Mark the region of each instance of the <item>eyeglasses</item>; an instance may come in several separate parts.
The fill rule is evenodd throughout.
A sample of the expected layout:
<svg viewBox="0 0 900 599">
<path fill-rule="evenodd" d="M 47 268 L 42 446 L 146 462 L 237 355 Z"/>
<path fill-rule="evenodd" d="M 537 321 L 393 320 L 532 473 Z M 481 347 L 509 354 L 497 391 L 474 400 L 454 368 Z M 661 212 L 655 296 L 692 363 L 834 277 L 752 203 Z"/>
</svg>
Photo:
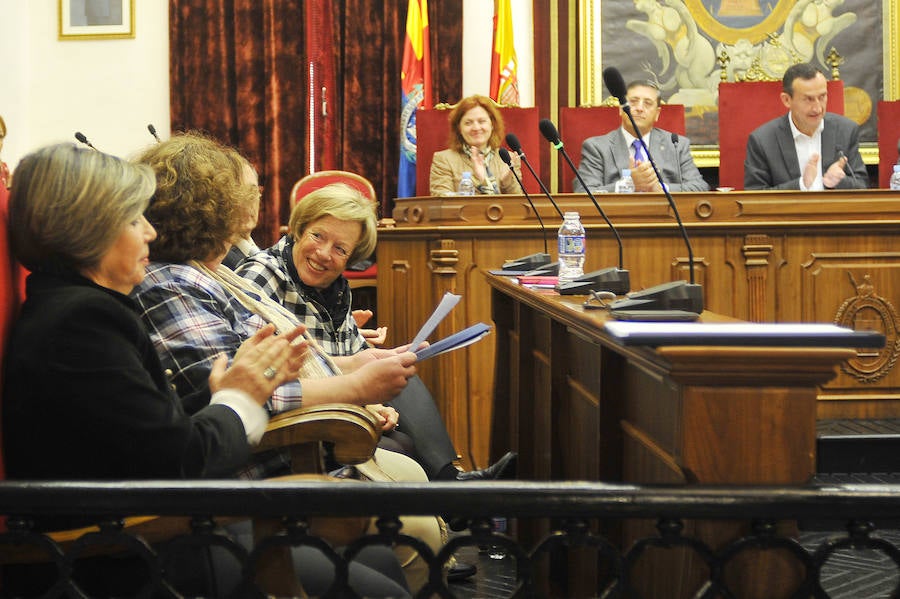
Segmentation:
<svg viewBox="0 0 900 599">
<path fill-rule="evenodd" d="M 653 100 L 645 98 L 646 99 L 636 98 L 627 98 L 627 102 L 629 106 L 633 108 L 637 108 L 642 106 L 646 109 L 651 109 L 657 107 L 657 102 Z"/>
<path fill-rule="evenodd" d="M 589 290 L 589 297 L 583 302 L 582 306 L 586 309 L 602 309 L 606 310 L 610 309 L 610 302 L 617 297 L 614 293 L 607 291 L 601 291 Z"/>
<path fill-rule="evenodd" d="M 342 245 L 338 245 L 333 242 L 329 251 L 335 259 L 344 260 L 349 259 L 351 251 Z M 326 246 L 329 243 L 327 238 L 323 233 L 316 231 L 307 231 L 306 234 L 307 238 L 318 247 Z"/>
</svg>

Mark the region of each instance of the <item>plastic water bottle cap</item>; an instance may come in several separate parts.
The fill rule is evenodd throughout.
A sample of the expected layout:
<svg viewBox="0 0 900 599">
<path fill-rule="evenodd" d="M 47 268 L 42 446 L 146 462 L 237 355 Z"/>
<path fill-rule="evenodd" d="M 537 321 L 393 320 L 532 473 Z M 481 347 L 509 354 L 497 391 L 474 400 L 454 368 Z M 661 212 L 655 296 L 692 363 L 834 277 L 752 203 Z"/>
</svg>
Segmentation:
<svg viewBox="0 0 900 599">
<path fill-rule="evenodd" d="M 893 172 L 896 173 L 900 172 L 900 164 L 895 164 L 893 167 Z"/>
<path fill-rule="evenodd" d="M 469 171 L 465 171 L 462 173 L 462 177 L 465 178 L 471 178 L 471 172 Z"/>
<path fill-rule="evenodd" d="M 622 169 L 622 176 L 625 177 L 630 176 L 630 169 Z"/>
</svg>

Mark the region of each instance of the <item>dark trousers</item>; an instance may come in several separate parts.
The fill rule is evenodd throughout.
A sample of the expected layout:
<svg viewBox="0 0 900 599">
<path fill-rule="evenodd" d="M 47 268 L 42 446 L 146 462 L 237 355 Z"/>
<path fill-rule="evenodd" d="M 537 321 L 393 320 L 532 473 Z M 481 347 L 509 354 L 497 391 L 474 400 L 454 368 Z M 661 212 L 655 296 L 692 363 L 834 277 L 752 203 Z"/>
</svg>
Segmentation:
<svg viewBox="0 0 900 599">
<path fill-rule="evenodd" d="M 430 392 L 418 376 L 412 376 L 403 391 L 387 404 L 399 412 L 399 430 L 410 437 L 415 447 L 415 455 L 411 456 L 421 465 L 430 479 L 434 479 L 442 470 L 458 457 L 433 397 Z"/>
</svg>

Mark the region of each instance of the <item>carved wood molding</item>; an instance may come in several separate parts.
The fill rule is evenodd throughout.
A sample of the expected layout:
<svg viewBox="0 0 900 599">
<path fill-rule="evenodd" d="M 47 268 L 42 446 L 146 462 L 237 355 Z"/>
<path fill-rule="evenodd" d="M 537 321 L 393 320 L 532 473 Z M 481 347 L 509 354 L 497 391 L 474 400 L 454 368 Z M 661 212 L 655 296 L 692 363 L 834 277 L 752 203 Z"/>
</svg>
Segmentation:
<svg viewBox="0 0 900 599">
<path fill-rule="evenodd" d="M 896 310 L 891 302 L 877 293 L 870 274 L 865 274 L 859 282 L 851 271 L 847 271 L 848 277 L 857 292 L 856 296 L 847 298 L 837 310 L 834 323 L 857 330 L 876 330 L 883 333 L 886 338 L 885 347 L 880 350 L 858 350 L 856 356 L 841 365 L 841 370 L 862 383 L 875 383 L 891 371 L 900 355 L 900 323 Z"/>
<path fill-rule="evenodd" d="M 457 276 L 457 271 L 456 267 L 459 261 L 459 252 L 456 248 L 456 241 L 448 238 L 437 241 L 438 247 L 430 250 L 429 265 L 433 274 L 445 276 Z"/>
<path fill-rule="evenodd" d="M 755 322 L 764 322 L 766 318 L 766 306 L 769 258 L 772 253 L 774 246 L 769 236 L 762 234 L 754 234 L 745 236 L 742 252 L 744 256 L 748 289 L 747 297 L 748 305 L 748 320 Z"/>
</svg>

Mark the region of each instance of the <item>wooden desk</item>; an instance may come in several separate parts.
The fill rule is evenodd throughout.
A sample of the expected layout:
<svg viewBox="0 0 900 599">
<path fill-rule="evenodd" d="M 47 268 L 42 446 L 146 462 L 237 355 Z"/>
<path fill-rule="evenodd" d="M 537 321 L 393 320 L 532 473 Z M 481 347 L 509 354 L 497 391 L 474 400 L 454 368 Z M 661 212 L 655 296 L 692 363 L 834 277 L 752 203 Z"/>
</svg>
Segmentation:
<svg viewBox="0 0 900 599">
<path fill-rule="evenodd" d="M 839 365 L 856 354 L 854 349 L 735 347 L 627 347 L 619 344 L 601 328 L 607 317 L 605 311 L 585 310 L 578 298 L 542 295 L 518 286 L 506 277 L 486 276 L 491 290 L 497 355 L 491 453 L 496 458 L 509 448 L 519 451 L 519 477 L 525 480 L 592 480 L 686 484 L 797 484 L 806 482 L 815 473 L 815 424 L 818 387 L 835 377 Z M 697 589 L 699 564 L 691 554 L 667 553 L 648 558 L 646 576 L 639 576 L 644 597 L 689 597 Z M 785 597 L 786 581 L 797 580 L 794 564 L 757 556 L 758 563 L 748 569 L 746 579 L 733 581 L 732 589 L 741 589 L 741 597 Z M 596 556 L 575 554 L 565 586 L 564 596 L 593 596 L 596 591 Z M 744 529 L 735 523 L 689 522 L 688 530 L 715 548 L 738 537 Z M 652 522 L 628 522 L 621 539 L 627 547 L 635 537 L 654 534 Z M 549 530 L 538 522 L 519 530 L 527 542 L 543 537 Z M 725 319 L 704 311 L 703 322 Z"/>
<path fill-rule="evenodd" d="M 693 242 L 697 281 L 703 284 L 707 309 L 747 321 L 786 322 L 840 322 L 853 326 L 881 329 L 888 337 L 886 350 L 860 353 L 841 366 L 841 373 L 819 391 L 818 417 L 900 417 L 900 371 L 894 366 L 900 353 L 896 306 L 900 306 L 900 249 L 896 240 L 900 221 L 900 194 L 877 189 L 851 192 L 751 192 L 676 194 L 675 200 Z M 480 270 L 500 266 L 505 260 L 543 250 L 535 215 L 522 196 L 466 197 L 397 199 L 392 224 L 379 228 L 378 322 L 389 326 L 390 343 L 409 342 L 446 289 L 463 294 L 463 300 L 436 333 L 443 336 L 478 321 L 491 322 L 490 290 Z M 437 398 L 464 463 L 483 466 L 487 463 L 493 387 L 494 344 L 488 339 L 466 349 L 422 363 L 419 371 Z M 625 267 L 630 270 L 633 290 L 687 277 L 687 253 L 665 198 L 659 194 L 601 195 L 597 197 L 623 237 Z M 563 210 L 579 210 L 588 231 L 586 271 L 616 264 L 618 252 L 614 240 L 586 196 L 572 194 L 557 198 Z M 560 218 L 545 197 L 532 197 L 547 227 L 551 255 Z"/>
</svg>

